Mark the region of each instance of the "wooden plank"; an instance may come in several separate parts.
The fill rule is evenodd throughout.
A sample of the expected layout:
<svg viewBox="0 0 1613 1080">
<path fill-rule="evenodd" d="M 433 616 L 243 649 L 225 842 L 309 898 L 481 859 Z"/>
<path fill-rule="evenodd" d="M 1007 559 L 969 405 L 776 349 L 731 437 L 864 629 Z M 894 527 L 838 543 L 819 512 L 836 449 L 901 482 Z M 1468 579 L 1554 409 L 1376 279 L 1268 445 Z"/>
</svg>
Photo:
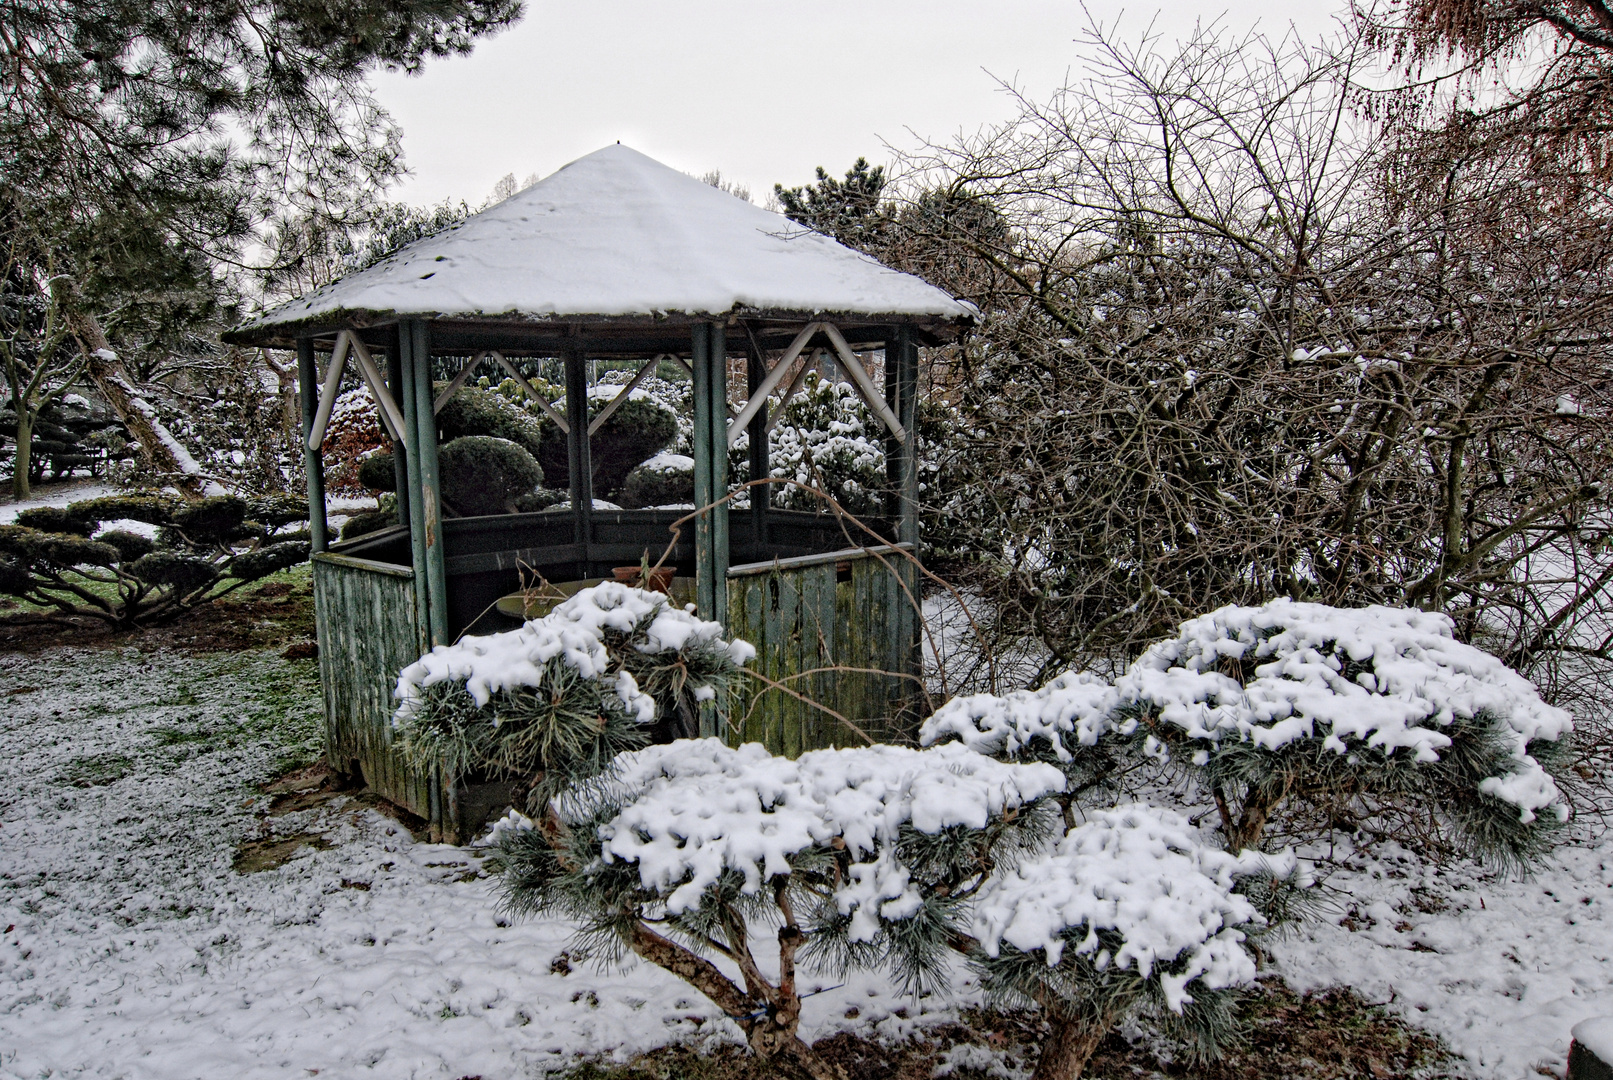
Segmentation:
<svg viewBox="0 0 1613 1080">
<path fill-rule="evenodd" d="M 385 562 L 331 552 L 320 552 L 311 557 L 314 561 L 366 571 L 372 573 L 398 577 L 412 582 L 415 574 L 411 568 Z"/>
<path fill-rule="evenodd" d="M 316 618 L 320 636 L 320 665 L 326 710 L 327 756 L 335 770 L 346 771 L 357 760 L 367 783 L 381 796 L 423 817 L 429 816 L 428 779 L 405 768 L 395 748 L 391 718 L 395 705 L 392 694 L 398 671 L 419 656 L 411 573 L 387 567 L 383 573 L 359 560 L 322 554 L 313 563 Z"/>
<path fill-rule="evenodd" d="M 872 558 L 875 554 L 896 553 L 903 550 L 912 550 L 913 544 L 899 544 L 849 548 L 823 553 L 737 565 L 729 568 L 728 577 L 733 578 L 751 574 L 764 574 L 779 570 L 792 570 L 825 564 Z"/>
</svg>

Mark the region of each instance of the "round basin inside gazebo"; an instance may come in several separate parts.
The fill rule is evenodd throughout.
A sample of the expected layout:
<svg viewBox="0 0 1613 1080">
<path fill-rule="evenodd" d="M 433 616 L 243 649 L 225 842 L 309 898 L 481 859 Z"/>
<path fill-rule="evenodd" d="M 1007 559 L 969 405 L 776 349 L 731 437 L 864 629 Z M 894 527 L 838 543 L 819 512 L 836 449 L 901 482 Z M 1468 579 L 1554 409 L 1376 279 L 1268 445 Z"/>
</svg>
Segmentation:
<svg viewBox="0 0 1613 1080">
<path fill-rule="evenodd" d="M 618 145 L 597 152 L 468 220 L 229 332 L 227 341 L 298 350 L 329 759 L 453 837 L 464 833 L 498 797 L 460 778 L 408 770 L 391 748 L 391 692 L 398 670 L 432 647 L 513 624 L 498 602 L 539 578 L 554 585 L 610 577 L 617 568 L 661 561 L 688 585 L 701 616 L 721 621 L 758 648 L 755 686 L 702 718 L 702 734 L 765 742 L 777 752 L 912 735 L 918 715 L 916 402 L 919 346 L 952 340 L 971 323 L 972 309 L 929 285 Z M 730 510 L 733 485 L 769 477 L 769 401 L 790 398 L 810 365 L 829 362 L 852 384 L 884 427 L 890 490 L 882 516 L 865 530 L 833 513 L 780 510 L 766 484 L 748 487 L 749 508 Z M 561 510 L 450 517 L 439 485 L 437 412 L 477 373 L 513 378 L 566 439 L 570 500 Z M 641 376 L 669 359 L 686 369 L 693 386 L 694 510 L 596 508 L 589 450 L 602 416 L 589 414 L 590 360 L 628 362 Z M 354 369 L 374 396 L 398 466 L 399 525 L 338 544 L 327 539 L 321 445 L 341 377 Z M 526 359 L 559 360 L 565 394 L 550 402 L 520 372 Z M 748 475 L 729 477 L 729 449 L 748 437 Z"/>
</svg>

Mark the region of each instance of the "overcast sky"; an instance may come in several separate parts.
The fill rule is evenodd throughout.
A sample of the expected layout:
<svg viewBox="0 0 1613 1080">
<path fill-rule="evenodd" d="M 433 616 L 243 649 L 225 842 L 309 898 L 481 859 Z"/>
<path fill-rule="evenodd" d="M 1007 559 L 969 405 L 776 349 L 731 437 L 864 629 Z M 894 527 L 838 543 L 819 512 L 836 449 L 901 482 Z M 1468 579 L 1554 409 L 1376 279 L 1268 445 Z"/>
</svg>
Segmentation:
<svg viewBox="0 0 1613 1080">
<path fill-rule="evenodd" d="M 571 160 L 617 140 L 695 175 L 715 169 L 749 187 L 760 203 L 776 181 L 792 185 L 811 181 L 815 164 L 841 175 L 859 154 L 882 163 L 886 144 L 911 148 L 921 136 L 938 140 L 1012 115 L 997 80 L 1016 83 L 1034 97 L 1044 97 L 1082 67 L 1081 34 L 1090 17 L 1078 2 L 1038 0 L 823 0 L 791 5 L 722 0 L 587 0 L 583 4 L 528 0 L 528 14 L 513 30 L 481 43 L 469 57 L 431 62 L 420 77 L 382 74 L 376 86 L 381 100 L 402 125 L 410 175 L 392 196 L 417 204 L 459 197 L 478 204 L 505 173 L 547 175 Z M 1312 39 L 1330 32 L 1340 5 L 1331 0 L 1302 4 L 1252 0 L 1231 9 L 1176 0 L 1126 5 L 1119 0 L 1091 0 L 1089 11 L 1106 26 L 1118 18 L 1131 39 L 1150 25 L 1168 42 L 1187 36 L 1200 18 L 1240 30 L 1255 26 L 1278 37 L 1290 29 Z"/>
</svg>

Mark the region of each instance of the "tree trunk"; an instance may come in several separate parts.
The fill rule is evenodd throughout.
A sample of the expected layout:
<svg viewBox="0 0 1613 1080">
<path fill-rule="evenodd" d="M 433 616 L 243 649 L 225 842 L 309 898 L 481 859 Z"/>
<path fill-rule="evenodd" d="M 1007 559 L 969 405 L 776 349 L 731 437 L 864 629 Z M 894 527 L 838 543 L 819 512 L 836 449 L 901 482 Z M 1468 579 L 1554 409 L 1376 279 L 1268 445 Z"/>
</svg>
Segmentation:
<svg viewBox="0 0 1613 1080">
<path fill-rule="evenodd" d="M 1112 1025 L 1112 1018 L 1105 1018 L 1096 1023 L 1089 1023 L 1062 1010 L 1049 1009 L 1048 1014 L 1052 1028 L 1031 1080 L 1078 1080 L 1085 1066 Z"/>
<path fill-rule="evenodd" d="M 17 410 L 14 467 L 12 490 L 14 500 L 19 501 L 28 499 L 31 494 L 30 480 L 33 418 L 25 407 Z"/>
<path fill-rule="evenodd" d="M 161 423 L 156 411 L 140 394 L 92 314 L 77 314 L 74 318 L 74 330 L 85 356 L 87 374 L 99 392 L 138 442 L 147 465 L 157 472 L 171 475 L 173 481 L 185 494 L 195 497 L 223 492 L 221 486 L 201 473 L 200 467 Z"/>
</svg>

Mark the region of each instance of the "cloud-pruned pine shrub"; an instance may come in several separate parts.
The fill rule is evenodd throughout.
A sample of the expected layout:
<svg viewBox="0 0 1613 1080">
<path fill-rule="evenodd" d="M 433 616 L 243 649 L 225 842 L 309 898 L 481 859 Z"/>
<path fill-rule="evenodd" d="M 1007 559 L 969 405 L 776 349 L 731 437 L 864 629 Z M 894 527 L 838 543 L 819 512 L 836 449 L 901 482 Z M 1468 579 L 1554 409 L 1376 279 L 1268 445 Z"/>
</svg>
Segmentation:
<svg viewBox="0 0 1613 1080">
<path fill-rule="evenodd" d="M 501 634 L 467 636 L 451 646 L 438 646 L 401 672 L 396 692 L 402 703 L 394 718 L 406 754 L 419 765 L 441 764 L 452 777 L 483 771 L 520 782 L 531 791 L 528 808 L 536 812 L 568 783 L 600 775 L 619 752 L 698 730 L 700 703 L 722 697 L 755 650 L 745 643 L 725 639 L 720 624 L 700 619 L 669 602 L 665 595 L 610 582 L 580 591 L 543 617 Z"/>
<path fill-rule="evenodd" d="M 1265 930 L 1266 919 L 1239 889 L 1244 880 L 1292 880 L 1299 871 L 1291 854 L 1277 861 L 1254 853 L 1237 856 L 1203 846 L 1188 820 L 1171 811 L 1134 804 L 1091 813 L 1087 822 L 1068 831 L 1052 853 L 1016 866 L 986 886 L 975 901 L 972 931 L 979 944 L 971 960 L 989 997 L 1002 1006 L 1042 1006 L 1054 1027 L 1035 1072 L 1038 1078 L 1077 1077 L 1105 1035 L 1120 1021 L 1143 1008 L 1197 1058 L 1212 1058 L 1234 1032 L 1235 988 L 1253 982 L 1256 967 L 1243 946 L 1247 935 Z"/>
<path fill-rule="evenodd" d="M 46 618 L 92 617 L 114 625 L 131 626 L 163 622 L 308 558 L 309 544 L 301 533 L 287 533 L 284 527 L 307 519 L 305 504 L 295 497 L 275 495 L 249 499 L 227 494 L 189 501 L 162 493 L 127 493 L 80 501 L 60 508 L 34 508 L 18 514 L 18 524 L 0 526 L 0 589 L 46 609 Z M 126 526 L 105 527 L 122 521 L 156 527 L 154 537 Z"/>
<path fill-rule="evenodd" d="M 663 506 L 692 506 L 694 495 L 694 460 L 690 457 L 663 451 L 638 465 L 627 476 L 622 487 L 621 502 L 625 508 L 639 508 Z"/>
<path fill-rule="evenodd" d="M 1111 686 L 1093 673 L 1068 673 L 1039 691 L 955 699 L 936 712 L 920 732 L 923 743 L 954 739 L 1006 759 L 1057 760 L 1075 776 L 1100 778 L 1120 759 L 1153 758 L 1189 771 L 1216 806 L 1228 849 L 1258 847 L 1275 820 L 1288 830 L 1351 825 L 1445 839 L 1455 850 L 1502 865 L 1521 867 L 1545 850 L 1569 813 L 1551 771 L 1562 756 L 1572 724 L 1567 713 L 1544 702 L 1531 684 L 1492 655 L 1455 639 L 1452 623 L 1444 615 L 1378 606 L 1349 610 L 1282 599 L 1259 606 L 1229 606 L 1183 624 L 1177 637 L 1150 646 Z"/>
<path fill-rule="evenodd" d="M 541 486 L 543 473 L 536 460 L 521 446 L 509 440 L 490 436 L 464 436 L 449 442 L 439 449 L 440 480 L 443 500 L 461 516 L 477 516 L 516 512 L 515 499 Z"/>
<path fill-rule="evenodd" d="M 890 746 L 814 751 L 790 761 L 754 744 L 733 748 L 716 739 L 685 739 L 703 702 L 719 701 L 754 651 L 653 593 L 608 582 L 584 591 L 521 629 L 436 648 L 400 674 L 396 723 L 407 755 L 459 775 L 478 770 L 518 780 L 517 808 L 495 827 L 505 905 L 516 913 L 574 920 L 578 950 L 608 964 L 630 952 L 687 980 L 733 1019 L 755 1052 L 782 1074 L 841 1079 L 845 1074 L 799 1039 L 802 969 L 837 977 L 852 967 L 881 970 L 912 991 L 945 986 L 961 961 L 976 965 L 994 994 L 1045 1009 L 1056 1030 L 1043 1080 L 1073 1074 L 1099 1037 L 1133 1009 L 1158 1005 L 1209 1054 L 1225 1031 L 1225 994 L 1253 970 L 1241 950 L 1242 933 L 1263 922 L 1252 904 L 1231 891 L 1239 872 L 1272 874 L 1276 863 L 1202 851 L 1181 821 L 1137 807 L 1108 823 L 1104 840 L 1092 823 L 1067 831 L 1055 799 L 1067 788 L 1066 770 L 1045 761 L 1000 761 L 955 742 L 923 749 Z M 1065 923 L 1049 922 L 1050 882 L 1089 872 L 1104 890 L 1060 907 Z M 778 961 L 763 968 L 751 946 L 759 935 L 777 938 Z M 1192 925 L 1164 927 L 1180 915 Z"/>
</svg>

